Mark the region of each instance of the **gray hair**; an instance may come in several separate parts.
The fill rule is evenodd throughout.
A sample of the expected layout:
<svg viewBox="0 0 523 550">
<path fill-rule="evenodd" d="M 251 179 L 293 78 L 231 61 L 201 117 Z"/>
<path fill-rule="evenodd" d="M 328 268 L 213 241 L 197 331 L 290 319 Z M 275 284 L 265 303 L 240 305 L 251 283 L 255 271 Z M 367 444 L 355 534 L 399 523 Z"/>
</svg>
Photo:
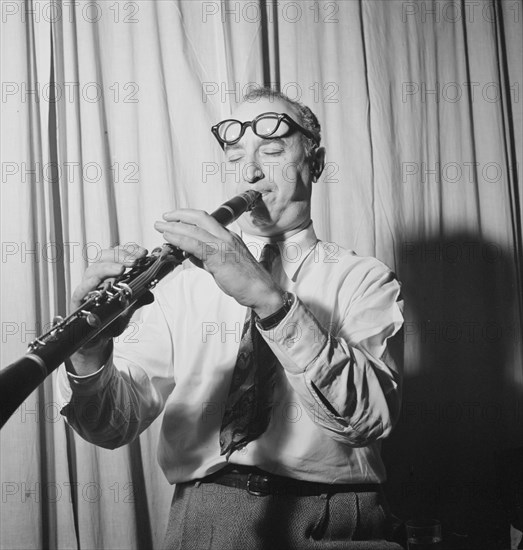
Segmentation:
<svg viewBox="0 0 523 550">
<path fill-rule="evenodd" d="M 299 122 L 301 126 L 310 131 L 316 138 L 316 143 L 309 137 L 302 135 L 307 156 L 309 156 L 319 144 L 321 140 L 321 126 L 316 116 L 309 107 L 298 101 L 291 99 L 285 94 L 267 87 L 258 87 L 251 90 L 243 97 L 242 102 L 253 102 L 265 98 L 270 100 L 279 99 L 284 101 L 296 109 L 300 118 Z"/>
</svg>

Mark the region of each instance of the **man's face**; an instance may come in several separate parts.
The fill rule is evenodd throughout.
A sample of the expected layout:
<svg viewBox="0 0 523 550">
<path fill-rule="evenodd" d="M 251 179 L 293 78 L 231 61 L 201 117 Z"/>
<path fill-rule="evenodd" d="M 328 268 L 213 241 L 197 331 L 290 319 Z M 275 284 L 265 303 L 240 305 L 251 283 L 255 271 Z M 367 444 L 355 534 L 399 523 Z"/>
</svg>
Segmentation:
<svg viewBox="0 0 523 550">
<path fill-rule="evenodd" d="M 242 230 L 252 235 L 267 236 L 275 236 L 294 231 L 306 226 L 310 220 L 311 176 L 301 132 L 297 131 L 279 139 L 264 139 L 255 135 L 249 126 L 239 142 L 231 146 L 225 145 L 226 167 L 226 184 L 229 197 L 251 189 L 262 193 L 262 199 L 253 210 L 243 215 L 238 221 Z M 268 112 L 285 113 L 299 123 L 299 117 L 292 107 L 282 100 L 262 98 L 254 102 L 246 102 L 237 107 L 232 114 L 231 118 L 244 122 L 253 120 L 258 115 Z"/>
</svg>

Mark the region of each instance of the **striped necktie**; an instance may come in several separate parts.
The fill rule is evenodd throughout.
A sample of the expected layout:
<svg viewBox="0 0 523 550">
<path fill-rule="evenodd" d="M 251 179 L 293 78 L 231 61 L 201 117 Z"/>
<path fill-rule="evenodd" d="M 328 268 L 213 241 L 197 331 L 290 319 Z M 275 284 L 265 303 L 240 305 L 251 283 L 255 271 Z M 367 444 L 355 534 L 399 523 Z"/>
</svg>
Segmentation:
<svg viewBox="0 0 523 550">
<path fill-rule="evenodd" d="M 220 439 L 221 455 L 227 454 L 227 459 L 234 452 L 260 436 L 266 429 L 269 423 L 273 401 L 275 379 L 279 362 L 256 327 L 254 310 L 248 309 L 241 340 L 220 430 Z M 278 244 L 266 244 L 263 248 L 259 263 L 270 273 L 275 260 L 280 254 Z"/>
</svg>

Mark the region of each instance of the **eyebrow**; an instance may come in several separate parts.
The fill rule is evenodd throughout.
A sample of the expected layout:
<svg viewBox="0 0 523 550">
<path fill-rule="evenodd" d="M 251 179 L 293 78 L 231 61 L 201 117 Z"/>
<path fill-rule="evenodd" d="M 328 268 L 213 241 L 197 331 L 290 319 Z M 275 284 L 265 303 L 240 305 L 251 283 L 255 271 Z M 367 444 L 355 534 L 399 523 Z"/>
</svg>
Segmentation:
<svg viewBox="0 0 523 550">
<path fill-rule="evenodd" d="M 231 145 L 226 144 L 224 150 L 225 152 L 237 150 L 242 148 L 242 146 L 238 143 Z"/>
<path fill-rule="evenodd" d="M 262 138 L 263 143 L 261 144 L 262 146 L 265 145 L 276 143 L 282 145 L 282 146 L 286 145 L 285 139 L 280 137 L 275 137 L 277 138 L 268 139 Z"/>
</svg>

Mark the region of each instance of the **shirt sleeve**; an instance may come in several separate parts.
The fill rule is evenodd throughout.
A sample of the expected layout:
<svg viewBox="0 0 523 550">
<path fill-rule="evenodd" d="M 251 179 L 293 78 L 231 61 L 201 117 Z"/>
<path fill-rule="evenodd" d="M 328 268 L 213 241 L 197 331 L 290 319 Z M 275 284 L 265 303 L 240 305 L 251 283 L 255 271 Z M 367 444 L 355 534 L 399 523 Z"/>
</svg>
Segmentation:
<svg viewBox="0 0 523 550">
<path fill-rule="evenodd" d="M 161 304 L 161 296 L 156 295 L 154 302 L 136 312 L 125 332 L 115 340 L 113 353 L 105 365 L 96 372 L 87 376 L 77 376 L 67 372 L 64 366 L 60 367 L 57 384 L 62 413 L 73 428 L 86 440 L 96 445 L 112 449 L 131 442 L 159 416 L 163 409 L 168 396 L 174 388 L 174 356 L 171 331 Z M 148 365 L 146 370 L 139 365 Z"/>
<path fill-rule="evenodd" d="M 354 447 L 365 446 L 388 435 L 399 416 L 401 397 L 401 354 L 400 329 L 403 322 L 400 286 L 393 273 L 378 261 L 356 288 L 352 284 L 341 284 L 338 296 L 339 319 L 330 331 L 321 325 L 308 308 L 297 297 L 287 315 L 275 330 L 261 332 L 284 368 L 287 377 L 309 415 L 316 424 L 329 431 L 334 439 Z"/>
</svg>

